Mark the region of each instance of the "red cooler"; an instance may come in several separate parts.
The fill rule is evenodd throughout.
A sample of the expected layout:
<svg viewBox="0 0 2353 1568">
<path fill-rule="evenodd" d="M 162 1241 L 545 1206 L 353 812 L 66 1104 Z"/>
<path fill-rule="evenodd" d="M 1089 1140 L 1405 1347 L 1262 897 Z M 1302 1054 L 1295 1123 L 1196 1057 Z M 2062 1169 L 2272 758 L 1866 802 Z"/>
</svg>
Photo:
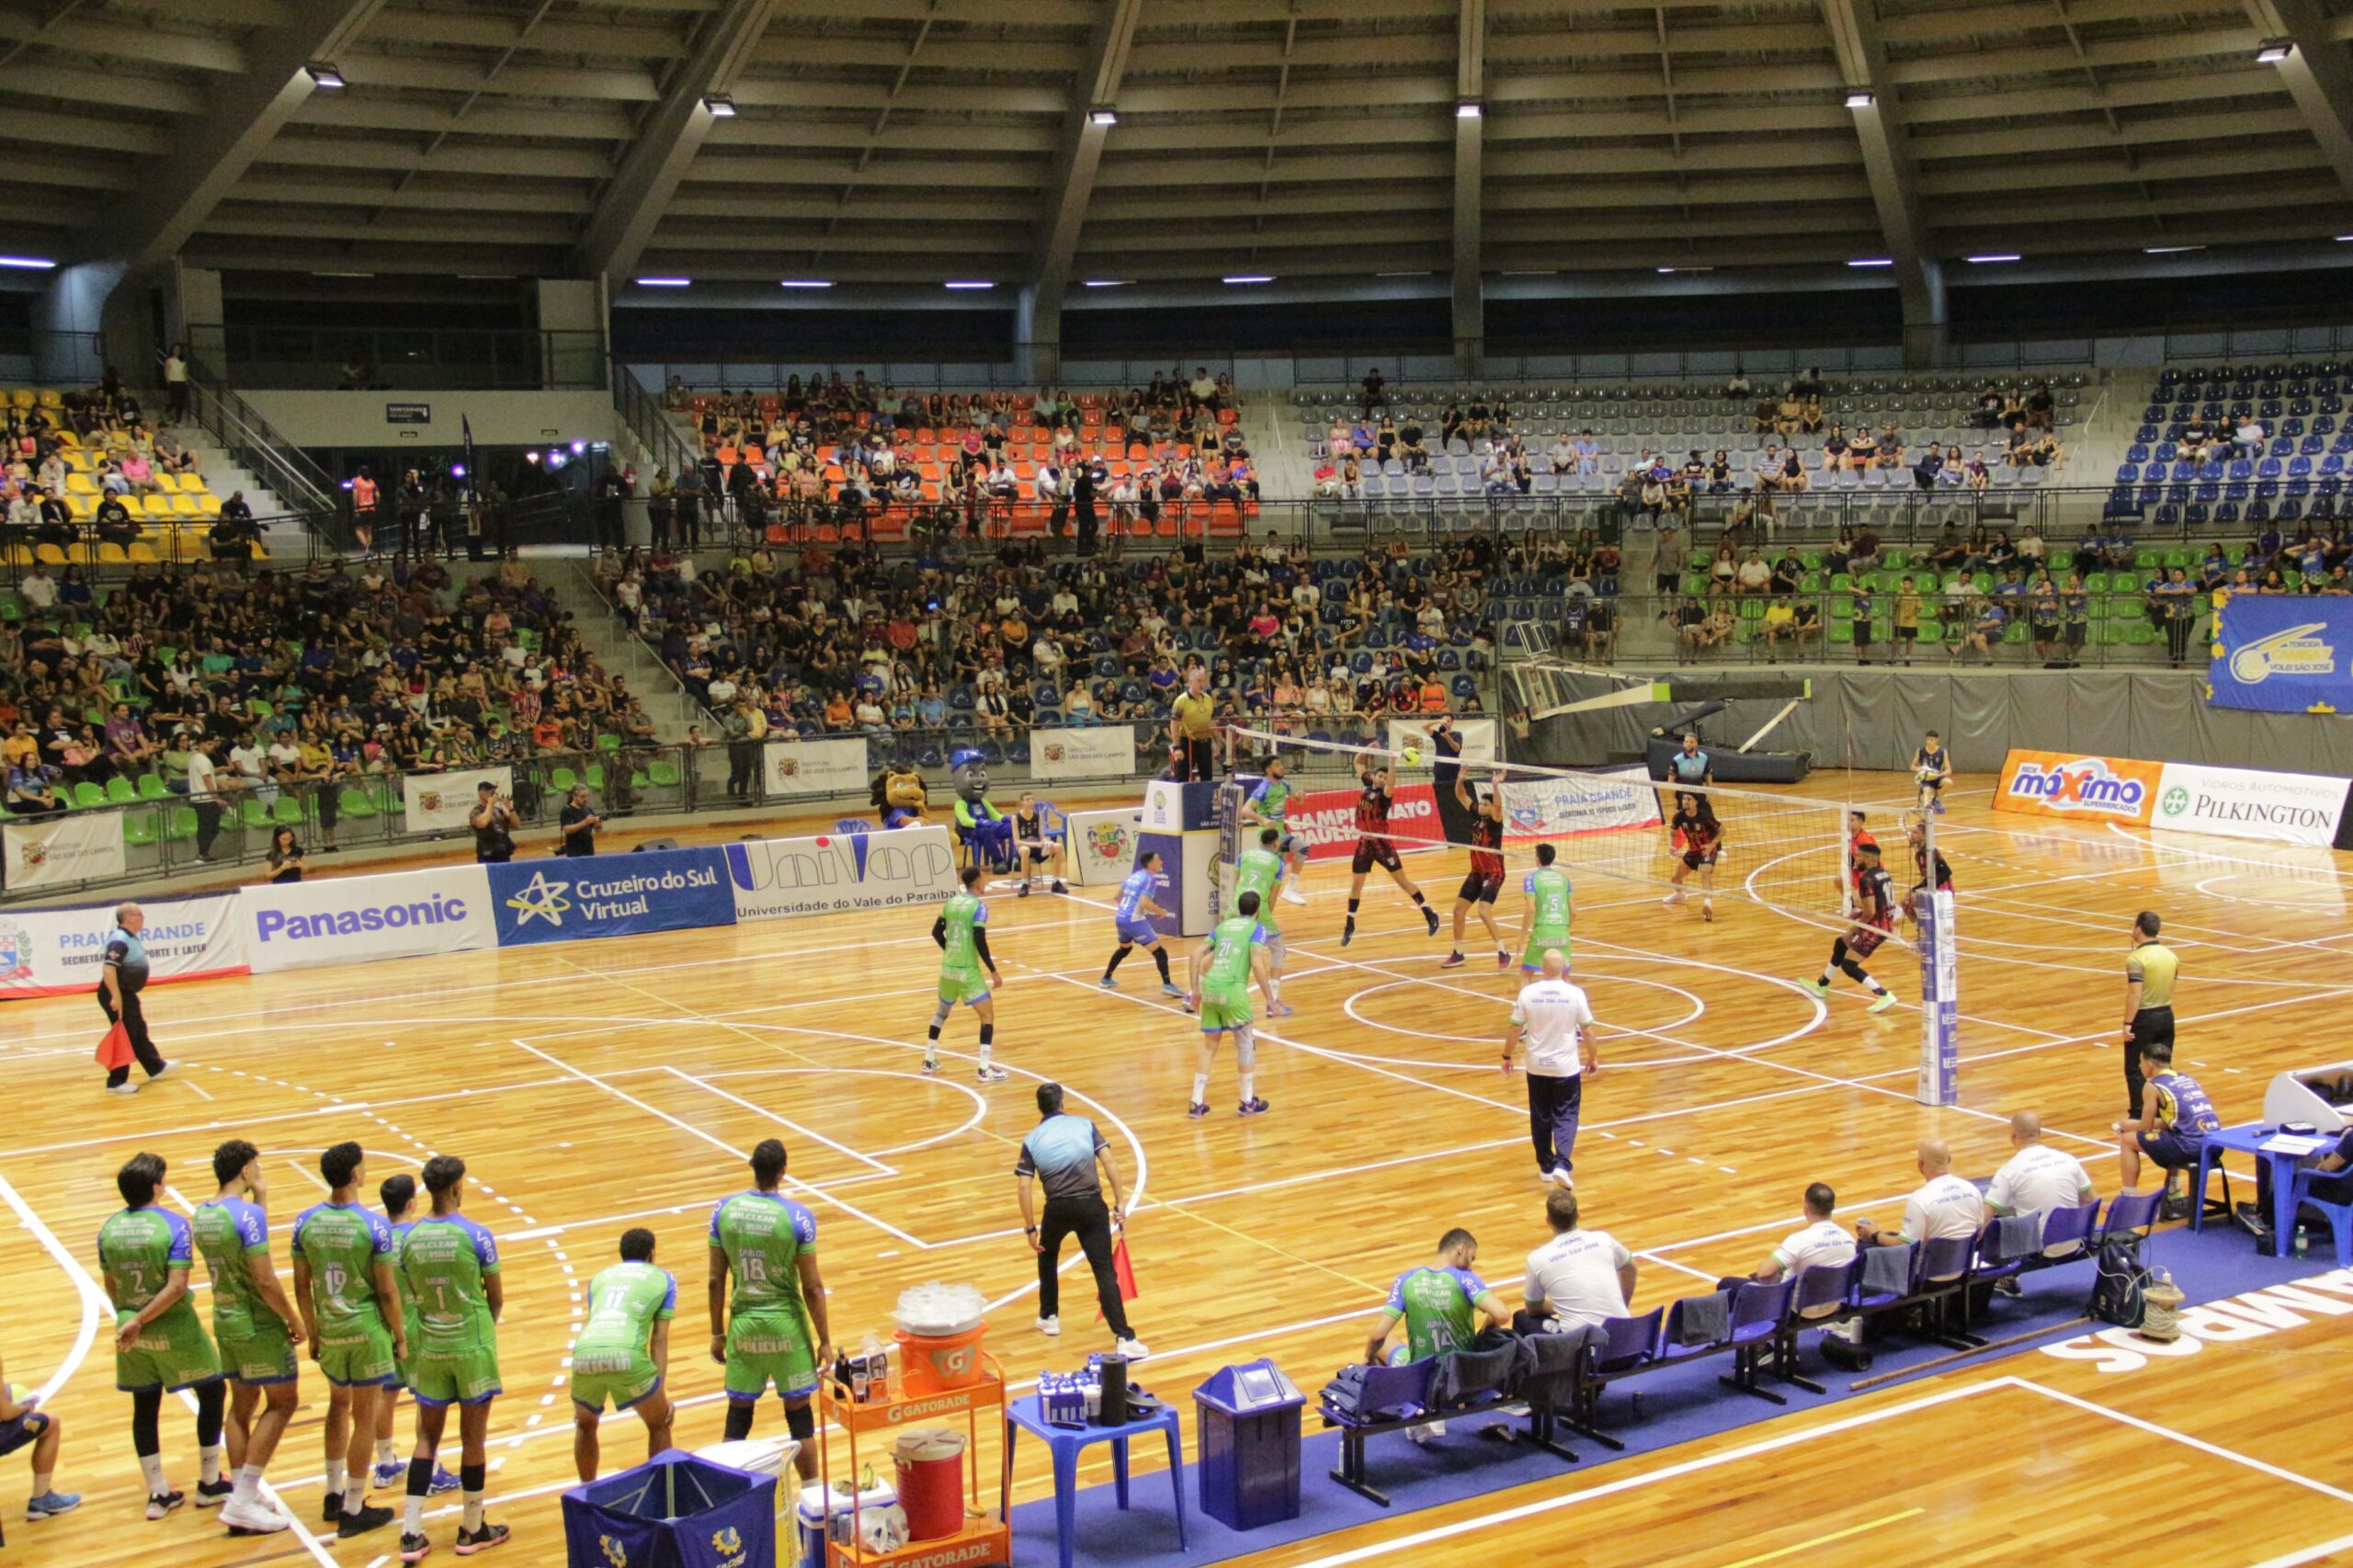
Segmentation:
<svg viewBox="0 0 2353 1568">
<path fill-rule="evenodd" d="M 967 1443 L 966 1433 L 943 1428 L 917 1428 L 899 1435 L 894 1449 L 898 1500 L 906 1514 L 910 1541 L 919 1541 L 949 1537 L 962 1528 L 965 1517 L 964 1452 Z"/>
</svg>

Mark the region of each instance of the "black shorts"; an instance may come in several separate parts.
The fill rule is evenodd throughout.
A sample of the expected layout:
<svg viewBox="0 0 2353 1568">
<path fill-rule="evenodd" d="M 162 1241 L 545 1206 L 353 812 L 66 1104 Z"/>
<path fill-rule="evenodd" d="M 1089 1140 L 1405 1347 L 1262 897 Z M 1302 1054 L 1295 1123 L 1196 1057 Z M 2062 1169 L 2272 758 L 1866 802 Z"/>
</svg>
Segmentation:
<svg viewBox="0 0 2353 1568">
<path fill-rule="evenodd" d="M 1851 622 L 1853 644 L 1859 647 L 1869 647 L 1873 640 L 1873 624 L 1868 618 L 1858 616 Z"/>
<path fill-rule="evenodd" d="M 1844 939 L 1850 956 L 1859 960 L 1867 959 L 1873 955 L 1886 939 L 1888 933 L 1878 929 L 1866 929 L 1859 932 L 1849 932 Z"/>
<path fill-rule="evenodd" d="M 1032 864 L 1046 864 L 1051 857 L 1051 849 L 1049 846 L 1034 843 L 1017 845 L 1017 855 L 1026 852 L 1029 862 Z"/>
<path fill-rule="evenodd" d="M 1904 626 L 1900 625 L 1894 628 L 1894 638 L 1900 642 L 1916 642 L 1920 633 L 1917 626 Z"/>
<path fill-rule="evenodd" d="M 1696 850 L 1685 850 L 1681 857 L 1682 862 L 1687 869 L 1696 870 L 1716 864 L 1718 851 L 1712 850 L 1703 852 Z"/>
<path fill-rule="evenodd" d="M 1350 872 L 1357 876 L 1365 875 L 1376 865 L 1393 873 L 1402 872 L 1402 862 L 1391 840 L 1386 837 L 1370 837 L 1360 836 L 1352 853 Z"/>
<path fill-rule="evenodd" d="M 1458 892 L 1457 902 L 1468 903 L 1495 903 L 1498 898 L 1503 880 L 1501 873 L 1492 875 L 1472 870 L 1466 876 Z"/>
</svg>

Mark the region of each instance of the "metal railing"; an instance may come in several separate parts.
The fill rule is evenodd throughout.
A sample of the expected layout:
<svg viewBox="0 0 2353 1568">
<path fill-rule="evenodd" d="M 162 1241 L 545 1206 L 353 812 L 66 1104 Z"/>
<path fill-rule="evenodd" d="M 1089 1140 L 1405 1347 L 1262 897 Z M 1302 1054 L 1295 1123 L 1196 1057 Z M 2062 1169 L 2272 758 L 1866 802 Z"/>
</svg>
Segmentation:
<svg viewBox="0 0 2353 1568">
<path fill-rule="evenodd" d="M 290 510 L 312 512 L 329 510 L 336 488 L 335 481 L 301 449 L 277 433 L 256 409 L 231 389 L 218 374 L 200 362 L 189 360 L 187 369 L 190 383 L 190 415 L 226 449 L 233 460 L 257 478 Z"/>
<path fill-rule="evenodd" d="M 689 441 L 665 406 L 643 386 L 631 367 L 615 358 L 610 365 L 611 392 L 617 413 L 647 452 L 649 461 L 675 476 L 698 467 L 700 458 L 699 448 Z"/>
<path fill-rule="evenodd" d="M 221 346 L 226 368 L 240 385 L 278 389 L 435 391 L 496 389 L 540 390 L 597 387 L 607 378 L 604 335 L 595 330 L 273 326 L 194 324 L 189 331 Z"/>
</svg>

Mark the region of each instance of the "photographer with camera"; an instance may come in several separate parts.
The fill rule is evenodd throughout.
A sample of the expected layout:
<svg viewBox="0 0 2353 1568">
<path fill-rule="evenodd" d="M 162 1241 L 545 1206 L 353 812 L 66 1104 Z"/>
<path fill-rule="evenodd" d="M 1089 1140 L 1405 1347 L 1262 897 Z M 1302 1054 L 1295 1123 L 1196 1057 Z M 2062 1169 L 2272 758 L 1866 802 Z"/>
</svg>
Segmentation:
<svg viewBox="0 0 2353 1568">
<path fill-rule="evenodd" d="M 499 792 L 494 781 L 484 779 L 477 785 L 477 803 L 468 817 L 474 835 L 477 862 L 483 864 L 505 864 L 512 860 L 516 846 L 513 835 L 520 820 L 510 797 Z"/>
</svg>

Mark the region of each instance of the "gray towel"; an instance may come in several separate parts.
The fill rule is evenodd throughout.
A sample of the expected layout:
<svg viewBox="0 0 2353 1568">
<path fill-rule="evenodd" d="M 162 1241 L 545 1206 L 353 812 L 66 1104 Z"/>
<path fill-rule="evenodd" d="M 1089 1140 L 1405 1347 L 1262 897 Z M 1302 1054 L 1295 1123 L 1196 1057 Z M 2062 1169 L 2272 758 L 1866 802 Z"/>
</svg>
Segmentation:
<svg viewBox="0 0 2353 1568">
<path fill-rule="evenodd" d="M 1716 1344 L 1726 1338 L 1730 1331 L 1732 1291 L 1718 1291 L 1708 1295 L 1688 1298 L 1682 1301 L 1678 1325 L 1677 1344 L 1683 1346 Z"/>
<path fill-rule="evenodd" d="M 2007 1263 L 2031 1256 L 2040 1250 L 2043 1216 L 2036 1213 L 1999 1217 L 1996 1221 L 1990 1262 Z"/>
<path fill-rule="evenodd" d="M 1904 1294 L 1909 1292 L 1915 1244 L 1907 1243 L 1895 1246 L 1865 1247 L 1862 1280 L 1863 1292 L 1868 1295 Z"/>
</svg>

